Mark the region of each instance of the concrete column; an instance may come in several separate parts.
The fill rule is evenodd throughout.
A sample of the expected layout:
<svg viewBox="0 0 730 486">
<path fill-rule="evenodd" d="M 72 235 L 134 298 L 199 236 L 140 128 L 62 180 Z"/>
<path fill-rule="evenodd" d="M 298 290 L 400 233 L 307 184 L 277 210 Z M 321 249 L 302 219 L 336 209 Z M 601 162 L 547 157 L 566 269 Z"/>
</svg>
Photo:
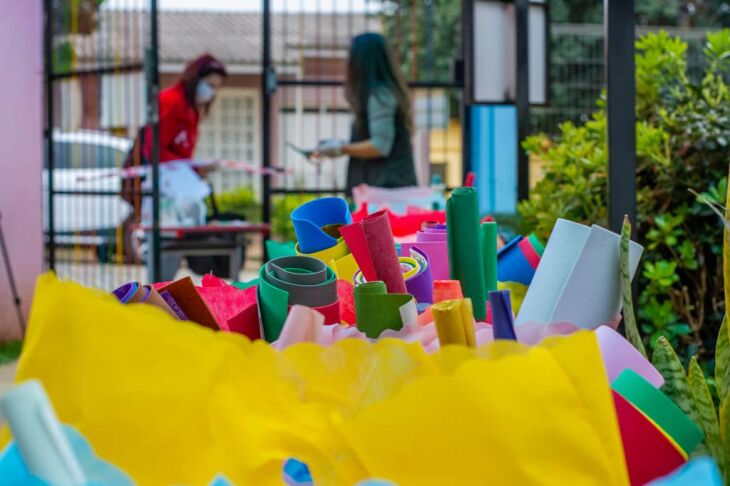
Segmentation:
<svg viewBox="0 0 730 486">
<path fill-rule="evenodd" d="M 41 1 L 0 0 L 0 109 L 0 219 L 17 285 L 22 299 L 24 316 L 27 320 L 36 277 L 41 273 L 43 264 L 42 202 L 43 131 L 43 13 Z M 0 341 L 19 337 L 20 333 L 4 262 L 0 257 Z"/>
</svg>

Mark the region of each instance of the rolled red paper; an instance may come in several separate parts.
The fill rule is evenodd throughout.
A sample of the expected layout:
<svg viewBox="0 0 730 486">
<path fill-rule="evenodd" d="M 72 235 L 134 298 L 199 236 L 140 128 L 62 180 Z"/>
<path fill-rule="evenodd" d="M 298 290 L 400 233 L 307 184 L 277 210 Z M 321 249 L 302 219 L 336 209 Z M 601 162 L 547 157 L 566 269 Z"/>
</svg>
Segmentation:
<svg viewBox="0 0 730 486">
<path fill-rule="evenodd" d="M 395 242 L 388 217 L 386 211 L 379 211 L 358 222 L 340 228 L 341 233 L 365 277 L 369 281 L 381 280 L 385 283 L 388 293 L 407 293 L 406 287 L 395 246 Z"/>
</svg>

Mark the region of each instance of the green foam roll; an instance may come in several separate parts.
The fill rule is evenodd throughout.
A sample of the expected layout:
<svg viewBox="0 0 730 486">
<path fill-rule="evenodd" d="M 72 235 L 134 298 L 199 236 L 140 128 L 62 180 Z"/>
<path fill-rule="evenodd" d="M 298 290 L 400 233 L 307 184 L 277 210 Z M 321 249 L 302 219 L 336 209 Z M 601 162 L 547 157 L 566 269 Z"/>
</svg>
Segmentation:
<svg viewBox="0 0 730 486">
<path fill-rule="evenodd" d="M 387 329 L 398 330 L 402 328 L 402 321 L 400 308 L 413 300 L 411 294 L 388 294 L 385 283 L 381 281 L 374 281 L 357 285 L 354 289 L 354 300 L 356 316 L 357 328 L 371 338 L 377 338 L 381 332 Z"/>
<path fill-rule="evenodd" d="M 483 262 L 477 193 L 473 187 L 462 187 L 454 190 L 447 202 L 447 233 L 450 274 L 452 279 L 460 281 L 464 297 L 472 298 L 474 318 L 482 322 L 486 316 L 485 270 Z"/>
<path fill-rule="evenodd" d="M 612 383 L 610 387 L 648 417 L 677 443 L 687 455 L 691 454 L 694 450 L 704 439 L 704 434 L 698 425 L 693 422 L 672 400 L 631 369 L 625 369 Z"/>
<path fill-rule="evenodd" d="M 497 250 L 498 226 L 496 222 L 486 222 L 481 224 L 481 245 L 483 262 L 485 286 L 486 292 L 497 291 Z"/>
</svg>

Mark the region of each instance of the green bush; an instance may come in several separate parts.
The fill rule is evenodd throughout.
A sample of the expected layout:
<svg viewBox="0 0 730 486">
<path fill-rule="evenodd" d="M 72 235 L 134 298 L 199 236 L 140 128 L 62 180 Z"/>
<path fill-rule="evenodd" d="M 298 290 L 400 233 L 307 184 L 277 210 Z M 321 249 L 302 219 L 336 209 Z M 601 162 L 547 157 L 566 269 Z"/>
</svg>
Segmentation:
<svg viewBox="0 0 730 486">
<path fill-rule="evenodd" d="M 272 238 L 282 241 L 292 241 L 296 239 L 290 217 L 291 212 L 299 206 L 318 197 L 317 195 L 307 194 L 290 194 L 286 195 L 277 195 L 272 198 L 271 231 Z M 257 200 L 253 191 L 248 188 L 241 188 L 236 190 L 216 195 L 216 202 L 219 212 L 244 218 L 248 221 L 255 222 L 261 221 L 262 214 L 261 203 Z M 208 216 L 212 217 L 212 206 L 208 200 Z"/>
<path fill-rule="evenodd" d="M 271 224 L 271 233 L 274 238 L 281 241 L 296 241 L 296 237 L 292 225 L 290 216 L 292 211 L 304 203 L 317 198 L 317 195 L 303 194 L 289 194 L 275 197 L 273 201 Z"/>
<path fill-rule="evenodd" d="M 223 214 L 236 216 L 252 222 L 257 222 L 261 220 L 261 204 L 257 201 L 253 190 L 246 188 L 240 188 L 233 191 L 220 194 L 216 194 L 215 199 L 219 213 Z M 213 210 L 210 200 L 207 200 L 208 216 L 212 218 Z"/>
<path fill-rule="evenodd" d="M 689 80 L 686 70 L 686 43 L 664 33 L 648 34 L 637 41 L 636 74 L 637 97 L 636 116 L 638 199 L 637 237 L 646 248 L 639 273 L 638 321 L 649 347 L 653 348 L 660 336 L 665 336 L 686 362 L 694 354 L 711 356 L 724 311 L 721 256 L 722 228 L 712 210 L 691 190 L 721 201 L 727 186 L 727 170 L 730 159 L 730 87 L 726 81 L 730 66 L 730 30 L 708 33 L 704 54 L 704 72 L 699 82 Z M 563 123 L 555 141 L 543 134 L 529 137 L 522 145 L 531 155 L 544 161 L 545 178 L 536 185 L 528 200 L 518 206 L 524 222 L 542 238 L 547 238 L 557 217 L 562 217 L 585 223 L 607 224 L 606 198 L 607 168 L 605 101 L 601 98 L 596 112 L 586 124 Z"/>
</svg>

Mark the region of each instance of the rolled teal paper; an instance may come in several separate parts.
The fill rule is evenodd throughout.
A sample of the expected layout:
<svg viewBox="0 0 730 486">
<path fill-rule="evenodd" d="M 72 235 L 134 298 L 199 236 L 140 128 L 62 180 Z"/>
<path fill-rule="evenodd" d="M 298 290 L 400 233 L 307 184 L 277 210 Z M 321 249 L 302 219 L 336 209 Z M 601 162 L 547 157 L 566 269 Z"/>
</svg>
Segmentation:
<svg viewBox="0 0 730 486">
<path fill-rule="evenodd" d="M 87 479 L 65 435 L 42 386 L 38 380 L 29 380 L 13 387 L 0 400 L 0 408 L 8 424 L 21 455 L 30 473 L 34 476 L 51 484 L 82 485 Z"/>
<path fill-rule="evenodd" d="M 348 204 L 344 199 L 336 197 L 326 197 L 310 201 L 296 208 L 291 214 L 291 219 L 297 238 L 300 252 L 306 254 L 315 253 L 337 245 L 337 238 L 326 233 L 322 228 L 331 225 L 346 225 L 352 223 L 352 219 Z"/>
</svg>

